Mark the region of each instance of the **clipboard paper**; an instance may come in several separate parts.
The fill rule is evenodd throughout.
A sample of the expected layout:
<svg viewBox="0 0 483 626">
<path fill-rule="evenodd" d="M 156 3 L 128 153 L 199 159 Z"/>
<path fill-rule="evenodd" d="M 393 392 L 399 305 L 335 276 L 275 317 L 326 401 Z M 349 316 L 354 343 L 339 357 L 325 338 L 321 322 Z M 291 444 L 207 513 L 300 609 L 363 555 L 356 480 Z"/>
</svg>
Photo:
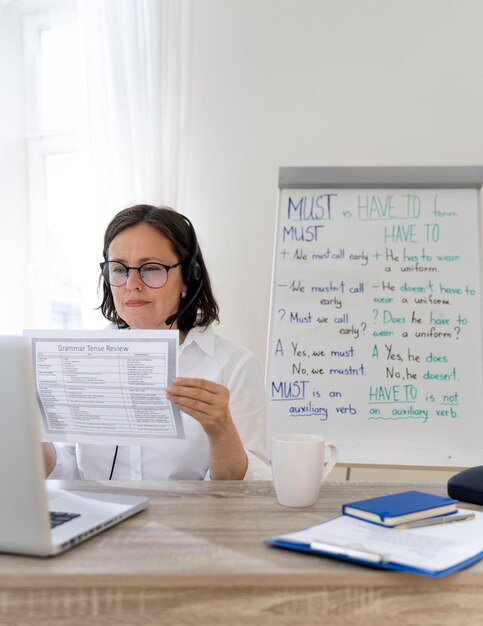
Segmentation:
<svg viewBox="0 0 483 626">
<path fill-rule="evenodd" d="M 272 537 L 266 540 L 267 545 L 341 560 L 361 565 L 387 570 L 401 571 L 431 577 L 441 577 L 465 568 L 483 558 L 483 513 L 475 512 L 475 519 L 457 524 L 449 524 L 401 530 L 387 528 L 346 516 L 341 516 L 303 530 Z"/>
</svg>

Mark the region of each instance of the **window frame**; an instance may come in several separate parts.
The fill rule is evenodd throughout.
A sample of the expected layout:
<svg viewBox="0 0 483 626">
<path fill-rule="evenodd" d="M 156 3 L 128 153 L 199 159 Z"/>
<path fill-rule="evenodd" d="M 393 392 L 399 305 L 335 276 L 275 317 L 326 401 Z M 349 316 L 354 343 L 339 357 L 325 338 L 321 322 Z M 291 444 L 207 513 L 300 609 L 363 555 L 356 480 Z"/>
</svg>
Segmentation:
<svg viewBox="0 0 483 626">
<path fill-rule="evenodd" d="M 41 33 L 58 23 L 65 25 L 75 24 L 76 16 L 76 0 L 62 0 L 62 2 L 51 1 L 38 3 L 29 1 L 22 7 L 25 11 L 23 19 L 24 53 L 25 109 L 25 136 L 27 159 L 27 187 L 28 245 L 29 253 L 28 276 L 29 290 L 27 304 L 30 318 L 29 323 L 48 328 L 52 322 L 52 303 L 50 299 L 50 280 L 48 262 L 48 214 L 46 180 L 46 160 L 47 156 L 81 151 L 81 126 L 49 130 L 43 129 L 41 125 Z"/>
</svg>

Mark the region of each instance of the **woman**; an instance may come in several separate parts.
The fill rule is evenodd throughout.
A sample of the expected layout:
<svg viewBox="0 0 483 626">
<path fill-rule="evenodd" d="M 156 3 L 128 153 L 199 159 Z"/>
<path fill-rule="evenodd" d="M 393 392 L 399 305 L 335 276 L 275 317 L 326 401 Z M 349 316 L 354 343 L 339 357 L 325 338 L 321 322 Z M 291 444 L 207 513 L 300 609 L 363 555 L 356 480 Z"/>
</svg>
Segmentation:
<svg viewBox="0 0 483 626">
<path fill-rule="evenodd" d="M 263 382 L 258 360 L 243 347 L 213 334 L 212 323 L 218 320 L 218 306 L 212 292 L 209 276 L 190 220 L 170 209 L 139 204 L 118 213 L 107 227 L 104 239 L 104 261 L 102 265 L 103 299 L 100 309 L 113 327 L 139 329 L 178 329 L 180 338 L 179 359 L 180 375 L 167 390 L 167 398 L 183 412 L 183 420 L 188 446 L 182 449 L 178 447 L 118 446 L 83 444 L 72 446 L 57 444 L 44 444 L 46 470 L 50 478 L 77 479 L 214 479 L 218 480 L 271 479 L 271 473 L 265 461 L 265 402 Z"/>
</svg>

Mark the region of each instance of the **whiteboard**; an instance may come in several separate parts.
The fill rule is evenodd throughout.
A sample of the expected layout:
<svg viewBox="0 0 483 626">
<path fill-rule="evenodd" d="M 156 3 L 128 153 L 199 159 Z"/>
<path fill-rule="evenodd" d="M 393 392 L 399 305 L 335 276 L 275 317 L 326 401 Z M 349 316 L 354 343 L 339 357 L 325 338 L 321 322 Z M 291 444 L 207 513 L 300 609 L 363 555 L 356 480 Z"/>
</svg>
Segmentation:
<svg viewBox="0 0 483 626">
<path fill-rule="evenodd" d="M 267 354 L 268 440 L 275 434 L 292 431 L 320 434 L 337 445 L 341 463 L 452 467 L 483 464 L 483 427 L 479 226 L 479 190 L 482 178 L 482 168 L 281 168 L 278 203 Z"/>
</svg>

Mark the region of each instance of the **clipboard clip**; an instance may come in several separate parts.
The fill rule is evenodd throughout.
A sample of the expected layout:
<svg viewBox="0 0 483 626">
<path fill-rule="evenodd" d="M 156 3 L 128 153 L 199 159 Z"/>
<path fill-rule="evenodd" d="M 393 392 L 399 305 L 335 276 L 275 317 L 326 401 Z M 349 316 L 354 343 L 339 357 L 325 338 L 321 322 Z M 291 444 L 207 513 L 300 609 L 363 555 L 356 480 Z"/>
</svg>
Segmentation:
<svg viewBox="0 0 483 626">
<path fill-rule="evenodd" d="M 389 559 L 384 555 L 379 553 L 369 551 L 360 546 L 345 545 L 345 546 L 315 539 L 310 543 L 310 547 L 313 551 L 339 556 L 343 556 L 373 563 L 388 562 Z"/>
</svg>

